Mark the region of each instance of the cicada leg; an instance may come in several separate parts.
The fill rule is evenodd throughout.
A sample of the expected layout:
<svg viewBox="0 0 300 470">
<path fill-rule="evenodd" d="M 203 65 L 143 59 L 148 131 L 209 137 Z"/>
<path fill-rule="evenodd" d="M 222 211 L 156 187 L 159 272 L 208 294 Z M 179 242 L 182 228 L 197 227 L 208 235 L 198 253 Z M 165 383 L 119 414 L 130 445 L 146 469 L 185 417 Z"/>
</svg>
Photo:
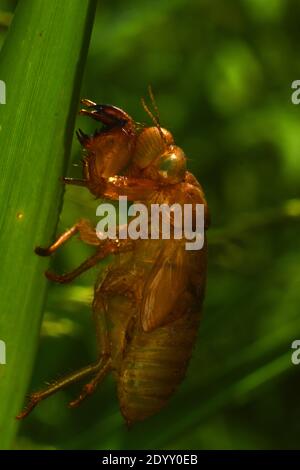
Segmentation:
<svg viewBox="0 0 300 470">
<path fill-rule="evenodd" d="M 98 354 L 102 361 L 102 367 L 97 372 L 94 377 L 89 383 L 85 384 L 78 398 L 69 402 L 69 407 L 74 408 L 79 406 L 82 401 L 93 393 L 98 385 L 104 378 L 110 369 L 111 368 L 110 347 L 110 342 L 106 323 L 105 308 L 105 299 L 101 296 L 95 296 L 93 304 L 93 315 L 96 331 Z"/>
<path fill-rule="evenodd" d="M 63 389 L 79 381 L 92 374 L 99 372 L 103 367 L 103 362 L 101 357 L 95 364 L 89 365 L 79 370 L 67 375 L 51 384 L 46 388 L 40 391 L 32 393 L 29 397 L 29 401 L 26 407 L 16 418 L 18 419 L 22 419 L 29 415 L 32 410 L 43 400 L 47 398 L 52 395 L 58 391 Z"/>
<path fill-rule="evenodd" d="M 77 222 L 69 229 L 59 236 L 57 240 L 53 244 L 46 248 L 38 247 L 35 248 L 35 253 L 41 256 L 49 256 L 54 253 L 57 249 L 65 243 L 77 233 L 78 233 L 83 241 L 88 244 L 95 245 L 99 245 L 101 242 L 97 236 L 95 230 L 91 224 L 88 220 L 81 219 Z"/>
<path fill-rule="evenodd" d="M 91 375 L 95 375 L 94 379 L 84 387 L 83 391 L 78 399 L 71 402 L 69 406 L 73 407 L 77 406 L 83 399 L 94 391 L 97 385 L 105 376 L 109 372 L 111 364 L 110 355 L 110 348 L 106 324 L 104 315 L 100 315 L 95 312 L 96 337 L 98 353 L 98 360 L 93 364 L 88 365 L 81 369 L 65 376 L 49 385 L 48 387 L 40 391 L 32 393 L 29 397 L 29 401 L 26 407 L 17 417 L 17 419 L 22 419 L 29 415 L 32 410 L 43 400 L 63 389 Z"/>
<path fill-rule="evenodd" d="M 75 278 L 95 265 L 109 255 L 132 250 L 132 241 L 128 239 L 120 241 L 121 240 L 115 239 L 112 240 L 108 239 L 105 241 L 99 242 L 100 246 L 97 252 L 72 271 L 68 273 L 60 275 L 46 270 L 45 276 L 51 281 L 64 284 L 72 282 Z"/>
<path fill-rule="evenodd" d="M 105 317 L 105 307 L 103 297 L 99 296 L 93 305 L 93 309 L 96 327 L 96 334 L 98 350 L 98 360 L 93 364 L 87 366 L 56 381 L 43 390 L 30 394 L 29 401 L 27 407 L 17 417 L 17 419 L 23 419 L 43 400 L 60 390 L 81 380 L 90 375 L 94 375 L 93 380 L 84 387 L 78 399 L 71 402 L 69 406 L 73 407 L 78 406 L 84 399 L 94 391 L 96 387 L 108 372 L 111 367 L 110 346 Z M 133 246 L 131 240 L 107 240 L 96 254 L 87 260 L 78 268 L 71 273 L 61 276 L 53 275 L 52 277 L 56 276 L 55 280 L 59 282 L 69 282 L 82 272 L 88 269 L 109 254 L 133 250 Z"/>
<path fill-rule="evenodd" d="M 105 257 L 101 252 L 97 252 L 97 253 L 93 255 L 82 263 L 82 264 L 72 271 L 61 275 L 50 271 L 46 271 L 45 274 L 50 281 L 62 284 L 70 283 L 71 282 L 80 275 L 94 266 L 101 260 Z"/>
<path fill-rule="evenodd" d="M 78 398 L 70 402 L 69 405 L 70 408 L 75 408 L 79 406 L 83 400 L 94 393 L 98 385 L 104 378 L 107 374 L 111 368 L 111 359 L 108 359 L 104 364 L 102 368 L 100 368 L 93 379 L 88 383 L 84 386 Z"/>
<path fill-rule="evenodd" d="M 142 201 L 148 200 L 159 188 L 158 184 L 152 180 L 144 178 L 136 178 L 128 176 L 115 176 L 108 178 L 101 178 L 101 181 L 93 182 L 91 178 L 88 183 L 88 188 L 95 196 L 100 198 L 102 197 L 113 200 L 118 200 L 119 196 L 127 196 L 128 200 L 133 201 L 139 200 Z"/>
<path fill-rule="evenodd" d="M 126 272 L 120 271 L 116 276 L 116 271 L 108 273 L 102 283 L 96 288 L 93 304 L 93 312 L 98 340 L 97 344 L 103 348 L 98 353 L 102 356 L 104 365 L 103 368 L 98 371 L 90 382 L 84 386 L 78 398 L 72 401 L 69 405 L 71 408 L 79 406 L 82 401 L 90 395 L 93 394 L 96 388 L 103 379 L 112 366 L 110 346 L 110 341 L 106 324 L 107 306 L 107 298 L 113 293 L 124 294 L 129 295 L 129 291 L 132 290 L 133 301 L 135 304 L 139 297 L 138 288 L 136 281 L 136 274 L 131 272 Z"/>
<path fill-rule="evenodd" d="M 63 183 L 71 185 L 87 187 L 87 183 L 88 183 L 86 179 L 73 178 L 69 177 L 63 177 Z"/>
</svg>

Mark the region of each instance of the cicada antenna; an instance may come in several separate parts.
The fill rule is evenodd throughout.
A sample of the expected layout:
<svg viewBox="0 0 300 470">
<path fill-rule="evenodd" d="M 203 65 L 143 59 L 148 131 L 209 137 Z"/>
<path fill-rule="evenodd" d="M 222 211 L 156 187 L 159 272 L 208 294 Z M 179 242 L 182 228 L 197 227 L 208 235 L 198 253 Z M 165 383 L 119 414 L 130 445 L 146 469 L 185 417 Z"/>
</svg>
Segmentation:
<svg viewBox="0 0 300 470">
<path fill-rule="evenodd" d="M 157 128 L 164 142 L 168 145 L 168 143 L 165 136 L 162 131 L 160 123 L 160 118 L 158 109 L 152 90 L 151 85 L 150 87 L 149 85 L 148 90 L 152 105 L 153 105 L 155 112 L 156 115 L 153 114 L 151 110 L 150 110 L 143 97 L 141 98 L 141 102 L 144 109 L 151 119 Z"/>
<path fill-rule="evenodd" d="M 150 84 L 148 87 L 148 91 L 150 99 L 156 115 L 156 118 L 160 126 L 160 115 L 158 107 L 153 93 L 152 87 Z"/>
</svg>

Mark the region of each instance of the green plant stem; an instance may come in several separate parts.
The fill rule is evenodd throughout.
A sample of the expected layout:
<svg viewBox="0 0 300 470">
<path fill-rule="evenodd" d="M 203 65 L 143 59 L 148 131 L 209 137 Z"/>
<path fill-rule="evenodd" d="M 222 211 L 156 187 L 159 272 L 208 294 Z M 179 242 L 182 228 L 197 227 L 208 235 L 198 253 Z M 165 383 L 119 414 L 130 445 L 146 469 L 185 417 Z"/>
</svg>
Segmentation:
<svg viewBox="0 0 300 470">
<path fill-rule="evenodd" d="M 48 244 L 53 237 L 60 209 L 63 189 L 59 177 L 65 174 L 72 136 L 82 74 L 95 12 L 95 0 L 63 0 L 63 10 L 61 0 L 28 0 L 19 2 L 7 37 L 0 56 L 0 79 L 5 81 L 7 90 L 6 105 L 0 105 L 0 312 L 0 339 L 6 341 L 7 365 L 0 365 L 0 449 L 10 449 L 18 425 L 15 416 L 23 405 L 36 351 L 47 282 L 43 273 L 49 262 L 34 255 L 34 246 Z"/>
</svg>

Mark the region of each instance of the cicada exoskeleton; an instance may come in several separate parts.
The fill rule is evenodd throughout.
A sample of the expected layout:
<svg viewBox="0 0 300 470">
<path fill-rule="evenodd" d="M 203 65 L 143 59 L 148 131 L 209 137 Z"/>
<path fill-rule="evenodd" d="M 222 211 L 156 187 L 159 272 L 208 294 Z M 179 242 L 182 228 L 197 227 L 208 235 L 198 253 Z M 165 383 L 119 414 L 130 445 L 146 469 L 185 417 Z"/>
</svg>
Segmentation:
<svg viewBox="0 0 300 470">
<path fill-rule="evenodd" d="M 105 274 L 101 273 L 95 285 L 93 308 L 99 354 L 96 362 L 56 381 L 43 390 L 31 394 L 27 407 L 18 417 L 23 418 L 42 400 L 72 383 L 91 377 L 78 397 L 69 404 L 75 408 L 91 393 L 110 371 L 115 375 L 121 412 L 127 422 L 132 423 L 142 420 L 158 412 L 166 403 L 184 377 L 195 341 L 204 292 L 206 275 L 207 251 L 206 240 L 202 249 L 193 251 L 186 250 L 184 238 L 128 239 L 112 239 L 100 240 L 94 227 L 87 220 L 80 220 L 73 227 L 60 236 L 56 242 L 47 249 L 37 248 L 36 253 L 45 256 L 50 255 L 73 235 L 78 233 L 82 241 L 95 246 L 95 253 L 72 272 L 62 275 L 46 272 L 48 279 L 60 283 L 68 283 L 109 255 L 114 254 L 115 258 Z M 153 204 L 205 204 L 205 223 L 207 227 L 207 206 L 201 186 L 193 175 L 186 170 L 186 158 L 182 149 L 175 145 L 172 134 L 160 126 L 157 111 L 153 114 L 143 101 L 144 107 L 153 120 L 153 126 L 144 126 L 137 123 L 126 113 L 118 108 L 108 105 L 99 105 L 88 100 L 81 100 L 86 107 L 80 112 L 103 123 L 103 128 L 90 137 L 79 130 L 78 137 L 85 151 L 82 180 L 65 178 L 65 183 L 84 185 L 95 197 L 117 200 L 119 196 L 127 196 L 129 201 L 142 201 L 149 207 Z"/>
</svg>

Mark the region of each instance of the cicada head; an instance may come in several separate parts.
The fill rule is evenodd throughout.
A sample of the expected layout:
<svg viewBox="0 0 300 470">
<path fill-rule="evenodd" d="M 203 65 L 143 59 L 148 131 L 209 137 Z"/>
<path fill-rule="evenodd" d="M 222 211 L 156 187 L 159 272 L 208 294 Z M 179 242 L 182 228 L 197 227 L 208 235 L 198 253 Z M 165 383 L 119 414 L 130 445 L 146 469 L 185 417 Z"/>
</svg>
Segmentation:
<svg viewBox="0 0 300 470">
<path fill-rule="evenodd" d="M 186 158 L 182 149 L 174 144 L 174 140 L 171 132 L 161 126 L 160 123 L 159 113 L 152 91 L 151 87 L 149 87 L 149 93 L 155 113 L 154 115 L 142 98 L 142 104 L 145 110 L 152 120 L 155 126 L 144 128 L 137 137 L 133 159 L 133 164 L 140 170 L 144 177 L 150 178 L 163 184 L 175 184 L 183 181 L 186 171 Z"/>
<path fill-rule="evenodd" d="M 183 180 L 186 169 L 186 158 L 182 149 L 174 144 L 174 140 L 171 132 L 158 126 L 150 127 L 144 129 L 137 138 L 133 160 L 134 164 L 142 171 L 144 176 L 167 184 L 175 184 Z"/>
<path fill-rule="evenodd" d="M 147 127 L 142 130 L 137 139 L 134 153 L 133 162 L 138 168 L 143 169 L 150 165 L 153 161 L 165 151 L 167 146 L 172 145 L 174 142 L 172 134 L 167 130 L 163 128 L 159 129 L 156 127 Z"/>
</svg>

